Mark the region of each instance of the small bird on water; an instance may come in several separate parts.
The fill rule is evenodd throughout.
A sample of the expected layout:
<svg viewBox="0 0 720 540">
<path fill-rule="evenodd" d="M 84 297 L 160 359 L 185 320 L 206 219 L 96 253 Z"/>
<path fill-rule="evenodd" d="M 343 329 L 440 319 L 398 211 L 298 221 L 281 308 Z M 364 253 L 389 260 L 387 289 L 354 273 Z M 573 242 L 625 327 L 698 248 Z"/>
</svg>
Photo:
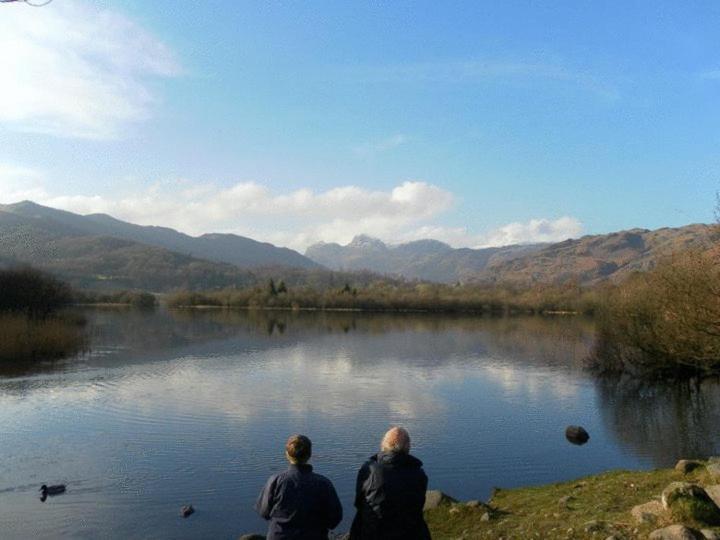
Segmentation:
<svg viewBox="0 0 720 540">
<path fill-rule="evenodd" d="M 41 501 L 44 502 L 48 496 L 60 495 L 59 494 L 65 493 L 67 487 L 63 484 L 47 486 L 48 485 L 43 484 L 40 489 L 41 495 Z"/>
</svg>

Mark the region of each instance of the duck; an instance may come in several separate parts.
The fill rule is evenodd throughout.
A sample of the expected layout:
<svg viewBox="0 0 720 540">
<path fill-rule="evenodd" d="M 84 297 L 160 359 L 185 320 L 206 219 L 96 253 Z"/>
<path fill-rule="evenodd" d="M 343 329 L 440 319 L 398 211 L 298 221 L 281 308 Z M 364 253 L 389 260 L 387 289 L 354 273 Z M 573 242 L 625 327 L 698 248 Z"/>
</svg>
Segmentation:
<svg viewBox="0 0 720 540">
<path fill-rule="evenodd" d="M 43 497 L 57 495 L 66 492 L 66 485 L 63 484 L 47 486 L 48 485 L 43 484 L 40 489 L 41 493 Z"/>
</svg>

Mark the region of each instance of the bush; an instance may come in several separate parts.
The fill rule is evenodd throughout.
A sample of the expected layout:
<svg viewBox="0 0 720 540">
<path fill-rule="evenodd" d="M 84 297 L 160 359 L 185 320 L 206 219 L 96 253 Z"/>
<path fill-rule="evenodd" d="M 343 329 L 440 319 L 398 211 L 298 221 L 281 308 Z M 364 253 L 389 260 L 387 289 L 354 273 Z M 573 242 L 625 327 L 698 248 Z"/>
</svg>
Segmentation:
<svg viewBox="0 0 720 540">
<path fill-rule="evenodd" d="M 0 270 L 0 311 L 21 312 L 33 317 L 44 317 L 55 311 L 72 300 L 72 293 L 68 286 L 51 276 L 28 267 Z"/>
<path fill-rule="evenodd" d="M 594 359 L 596 367 L 603 370 L 618 371 L 622 370 L 701 374 L 720 371 L 720 268 L 718 258 L 712 251 L 691 251 L 666 259 L 652 271 L 634 276 L 610 292 L 603 303 L 598 323 L 598 338 Z"/>
</svg>

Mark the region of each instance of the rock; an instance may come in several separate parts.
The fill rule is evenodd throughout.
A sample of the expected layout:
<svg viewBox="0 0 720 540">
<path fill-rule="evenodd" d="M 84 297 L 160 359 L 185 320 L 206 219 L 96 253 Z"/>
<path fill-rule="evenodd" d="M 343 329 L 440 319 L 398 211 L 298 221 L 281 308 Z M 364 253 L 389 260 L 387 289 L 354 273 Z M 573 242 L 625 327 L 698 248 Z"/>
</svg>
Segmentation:
<svg viewBox="0 0 720 540">
<path fill-rule="evenodd" d="M 675 466 L 675 470 L 677 470 L 685 474 L 686 474 L 702 466 L 702 462 L 695 460 L 691 460 L 683 459 L 679 460 Z"/>
<path fill-rule="evenodd" d="M 720 481 L 720 462 L 711 462 L 706 465 L 706 469 L 714 481 Z"/>
<path fill-rule="evenodd" d="M 663 490 L 662 497 L 662 504 L 664 508 L 670 510 L 674 518 L 680 521 L 693 520 L 703 523 L 713 524 L 720 523 L 720 509 L 701 486 L 685 482 L 672 482 Z"/>
<path fill-rule="evenodd" d="M 720 484 L 716 485 L 707 486 L 704 488 L 706 492 L 716 505 L 716 506 L 720 507 Z"/>
<path fill-rule="evenodd" d="M 452 506 L 449 511 L 450 514 L 456 514 L 460 513 L 461 509 L 457 506 Z"/>
<path fill-rule="evenodd" d="M 470 500 L 465 503 L 465 506 L 471 508 L 475 509 L 491 511 L 491 507 L 489 505 L 482 502 L 478 500 Z"/>
<path fill-rule="evenodd" d="M 583 427 L 579 426 L 575 426 L 571 425 L 566 428 L 565 435 L 567 440 L 573 444 L 580 445 L 587 443 L 590 437 L 587 431 Z"/>
<path fill-rule="evenodd" d="M 699 531 L 677 524 L 653 531 L 649 536 L 649 540 L 704 540 L 703 536 Z"/>
<path fill-rule="evenodd" d="M 659 501 L 653 501 L 636 506 L 631 509 L 631 514 L 637 523 L 655 523 L 658 519 L 665 511 L 663 504 Z"/>
<path fill-rule="evenodd" d="M 702 529 L 700 532 L 706 540 L 720 540 L 720 534 L 716 533 L 716 532 L 709 529 Z"/>
<path fill-rule="evenodd" d="M 561 497 L 558 501 L 558 504 L 563 508 L 569 508 L 569 503 L 574 501 L 576 500 L 574 496 L 569 495 Z"/>
<path fill-rule="evenodd" d="M 441 491 L 437 490 L 430 490 L 426 492 L 426 500 L 424 505 L 423 510 L 435 509 L 442 505 L 457 503 L 458 501 L 446 494 Z"/>
<path fill-rule="evenodd" d="M 258 534 L 245 534 L 241 536 L 240 536 L 238 540 L 266 540 L 266 536 Z M 341 538 L 343 537 L 337 537 L 339 538 L 337 539 Z"/>
<path fill-rule="evenodd" d="M 181 508 L 180 513 L 183 518 L 186 518 L 193 514 L 195 510 L 194 509 L 192 505 L 186 505 Z"/>
<path fill-rule="evenodd" d="M 490 521 L 491 517 L 490 513 L 489 512 L 485 512 L 481 517 L 481 521 L 486 522 Z"/>
</svg>

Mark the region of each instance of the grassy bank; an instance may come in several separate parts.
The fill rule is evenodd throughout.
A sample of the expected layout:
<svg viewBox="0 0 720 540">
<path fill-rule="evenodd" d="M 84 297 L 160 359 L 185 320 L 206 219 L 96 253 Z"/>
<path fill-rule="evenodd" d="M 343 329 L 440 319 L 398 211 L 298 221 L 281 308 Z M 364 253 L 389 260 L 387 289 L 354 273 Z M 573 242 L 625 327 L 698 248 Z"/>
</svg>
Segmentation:
<svg viewBox="0 0 720 540">
<path fill-rule="evenodd" d="M 678 522 L 665 515 L 653 524 L 638 524 L 630 513 L 633 507 L 658 498 L 665 487 L 673 481 L 687 481 L 707 485 L 715 484 L 703 467 L 686 475 L 671 468 L 647 472 L 613 471 L 572 481 L 536 487 L 498 490 L 489 502 L 493 510 L 490 519 L 483 518 L 487 511 L 483 506 L 471 507 L 464 504 L 445 505 L 425 512 L 434 540 L 457 539 L 523 539 L 538 538 L 546 540 L 589 539 L 645 539 L 651 531 Z M 705 524 L 689 521 L 686 525 L 698 528 L 709 528 Z"/>
</svg>

